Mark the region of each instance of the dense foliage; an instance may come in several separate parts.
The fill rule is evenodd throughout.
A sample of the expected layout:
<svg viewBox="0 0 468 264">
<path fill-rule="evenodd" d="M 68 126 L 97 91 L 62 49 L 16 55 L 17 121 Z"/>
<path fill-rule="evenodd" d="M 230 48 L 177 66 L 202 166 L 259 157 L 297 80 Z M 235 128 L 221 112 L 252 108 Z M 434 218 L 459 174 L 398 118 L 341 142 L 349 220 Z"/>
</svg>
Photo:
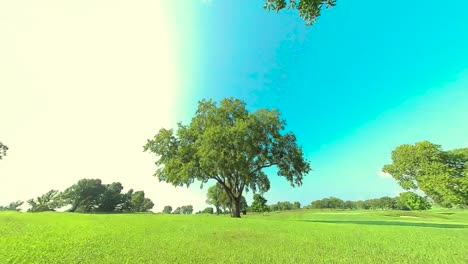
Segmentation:
<svg viewBox="0 0 468 264">
<path fill-rule="evenodd" d="M 273 10 L 277 12 L 284 9 L 297 9 L 299 12 L 299 16 L 305 20 L 306 25 L 310 25 L 316 22 L 316 19 L 319 17 L 324 6 L 328 8 L 336 5 L 336 0 L 265 0 L 265 4 L 264 8 L 268 10 Z"/>
<path fill-rule="evenodd" d="M 191 205 L 183 205 L 185 206 L 178 207 L 171 213 L 175 214 L 192 214 L 193 212 L 193 206 Z"/>
<path fill-rule="evenodd" d="M 173 209 L 172 210 L 172 206 L 164 206 L 163 211 L 162 209 L 162 213 L 169 214 L 171 214 Z"/>
<path fill-rule="evenodd" d="M 353 201 L 344 201 L 340 199 L 335 197 L 331 197 L 318 200 L 312 201 L 310 205 L 303 207 L 309 209 L 359 209 L 370 210 L 368 209 L 377 210 L 426 210 L 431 208 L 431 204 L 429 202 L 426 197 L 421 197 L 414 193 L 410 192 L 405 192 L 396 197 L 390 197 L 386 196 L 384 197 L 365 200 Z"/>
<path fill-rule="evenodd" d="M 251 206 L 250 207 L 250 211 L 255 212 L 267 212 L 271 209 L 266 205 L 267 201 L 263 196 L 259 194 L 255 194 L 253 197 L 253 201 Z"/>
<path fill-rule="evenodd" d="M 292 186 L 301 185 L 303 177 L 310 171 L 310 164 L 304 159 L 302 149 L 297 145 L 295 135 L 291 132 L 284 132 L 286 122 L 280 118 L 280 113 L 276 110 L 261 109 L 251 113 L 246 108 L 245 103 L 238 99 L 228 98 L 223 100 L 218 104 L 211 100 L 203 100 L 199 102 L 197 110 L 189 125 L 178 124 L 178 128 L 175 132 L 171 129 L 161 129 L 144 147 L 144 151 L 150 151 L 157 156 L 155 176 L 161 181 L 171 183 L 175 186 L 188 186 L 195 181 L 206 183 L 210 180 L 214 180 L 223 187 L 231 202 L 231 213 L 233 217 L 240 217 L 242 196 L 243 192 L 251 190 L 265 192 L 270 189 L 270 181 L 263 169 L 275 166 L 278 170 L 278 175 L 286 178 Z"/>
<path fill-rule="evenodd" d="M 0 160 L 4 157 L 2 156 L 6 156 L 6 153 L 8 149 L 8 147 L 1 142 L 0 143 Z"/>
<path fill-rule="evenodd" d="M 109 184 L 102 184 L 101 179 L 82 179 L 59 194 L 58 190 L 52 190 L 41 196 L 27 201 L 30 206 L 29 212 L 33 212 L 52 211 L 60 207 L 70 206 L 68 212 L 79 212 L 83 213 L 94 212 L 148 212 L 154 205 L 150 199 L 145 197 L 144 191 L 140 191 L 134 192 L 132 188 L 127 193 L 122 193 L 123 187 L 121 183 L 117 182 Z"/>
<path fill-rule="evenodd" d="M 296 201 L 297 202 L 282 201 L 284 202 L 278 202 L 275 204 L 270 205 L 270 211 L 279 211 L 294 210 L 302 208 L 300 202 Z"/>
<path fill-rule="evenodd" d="M 398 147 L 392 152 L 392 163 L 384 166 L 383 171 L 389 173 L 400 185 L 403 189 L 415 191 L 421 190 L 436 203 L 446 207 L 451 207 L 457 205 L 468 205 L 468 148 L 458 149 L 447 151 L 442 150 L 441 146 L 424 140 L 413 145 L 405 144 Z"/>
<path fill-rule="evenodd" d="M 201 211 L 201 213 L 212 214 L 214 213 L 214 211 L 213 207 L 207 207 Z"/>
</svg>

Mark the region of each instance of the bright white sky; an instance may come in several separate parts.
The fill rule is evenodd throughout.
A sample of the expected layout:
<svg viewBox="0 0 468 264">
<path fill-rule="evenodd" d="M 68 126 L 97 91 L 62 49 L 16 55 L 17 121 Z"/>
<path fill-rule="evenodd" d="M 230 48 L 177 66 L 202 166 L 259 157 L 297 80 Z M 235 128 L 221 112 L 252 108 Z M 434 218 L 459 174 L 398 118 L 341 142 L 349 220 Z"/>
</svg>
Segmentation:
<svg viewBox="0 0 468 264">
<path fill-rule="evenodd" d="M 166 205 L 176 206 L 191 204 L 198 210 L 205 207 L 205 192 L 197 186 L 190 188 L 175 188 L 152 177 L 155 167 L 155 157 L 142 151 L 147 138 L 151 137 L 162 127 L 173 127 L 175 123 L 176 100 L 179 94 L 176 42 L 163 1 L 79 1 L 31 1 L 1 1 L 0 9 L 0 140 L 10 148 L 6 156 L 0 163 L 0 205 L 6 204 L 14 200 L 26 200 L 42 194 L 51 189 L 63 190 L 82 178 L 101 178 L 105 184 L 120 180 L 126 189 L 143 190 L 156 204 L 154 211 L 159 211 Z"/>
</svg>

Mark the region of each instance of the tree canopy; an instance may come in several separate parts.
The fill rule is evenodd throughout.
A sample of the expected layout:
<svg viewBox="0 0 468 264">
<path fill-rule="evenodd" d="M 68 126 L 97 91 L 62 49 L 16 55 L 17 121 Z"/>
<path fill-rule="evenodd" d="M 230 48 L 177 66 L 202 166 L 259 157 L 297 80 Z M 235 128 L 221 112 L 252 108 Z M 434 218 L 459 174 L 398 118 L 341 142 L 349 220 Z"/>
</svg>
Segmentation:
<svg viewBox="0 0 468 264">
<path fill-rule="evenodd" d="M 299 201 L 294 202 L 294 203 L 287 201 L 280 201 L 275 204 L 270 205 L 270 210 L 273 211 L 282 211 L 300 209 L 301 207 L 301 205 Z"/>
<path fill-rule="evenodd" d="M 253 201 L 251 205 L 250 210 L 253 212 L 268 212 L 270 208 L 266 205 L 267 201 L 263 196 L 259 194 L 255 194 L 253 197 Z"/>
<path fill-rule="evenodd" d="M 173 213 L 172 212 L 172 207 L 170 206 L 165 206 L 162 211 L 162 213 L 169 214 Z"/>
<path fill-rule="evenodd" d="M 301 18 L 303 18 L 307 25 L 311 25 L 316 22 L 316 19 L 320 16 L 322 8 L 326 6 L 328 8 L 332 7 L 336 5 L 336 0 L 265 0 L 264 8 L 268 10 L 273 10 L 278 12 L 284 9 L 297 9 Z"/>
<path fill-rule="evenodd" d="M 5 155 L 6 157 L 6 155 L 8 148 L 8 147 L 1 142 L 0 143 L 0 161 Z"/>
<path fill-rule="evenodd" d="M 285 177 L 292 186 L 301 185 L 303 177 L 310 171 L 310 164 L 304 159 L 302 149 L 297 145 L 295 135 L 291 132 L 284 133 L 285 121 L 281 119 L 279 111 L 275 110 L 262 109 L 249 113 L 244 102 L 233 98 L 223 99 L 219 104 L 211 100 L 203 100 L 199 102 L 197 110 L 189 125 L 184 125 L 180 122 L 176 131 L 162 128 L 144 147 L 144 151 L 149 151 L 157 155 L 155 176 L 161 181 L 171 183 L 175 186 L 188 186 L 196 180 L 203 184 L 212 179 L 216 181 L 224 188 L 232 203 L 233 217 L 240 217 L 240 204 L 243 191 L 253 190 L 254 194 L 257 190 L 264 192 L 270 190 L 270 181 L 263 169 L 274 166 L 278 169 L 277 175 Z"/>
<path fill-rule="evenodd" d="M 209 214 L 213 214 L 214 212 L 214 211 L 213 207 L 206 207 L 205 209 L 200 212 L 202 213 Z"/>
<path fill-rule="evenodd" d="M 185 206 L 178 207 L 171 213 L 175 214 L 192 214 L 193 212 L 193 206 L 191 205 L 183 205 Z"/>
<path fill-rule="evenodd" d="M 404 192 L 400 194 L 399 198 L 399 202 L 410 210 L 427 210 L 431 208 L 432 206 L 426 198 L 418 195 L 412 192 Z"/>
<path fill-rule="evenodd" d="M 456 205 L 468 205 L 468 148 L 458 149 L 447 151 L 442 150 L 441 146 L 424 140 L 413 145 L 407 144 L 401 145 L 392 151 L 392 163 L 384 166 L 383 171 L 389 173 L 399 184 L 404 190 L 421 190 L 430 198 L 435 202 L 443 206 L 450 207 Z"/>
<path fill-rule="evenodd" d="M 304 207 L 304 208 L 309 209 L 359 209 L 370 210 L 368 209 L 377 210 L 426 210 L 431 208 L 430 202 L 424 197 L 418 196 L 417 194 L 410 192 L 405 192 L 396 197 L 389 197 L 387 196 L 365 200 L 353 201 L 343 201 L 342 199 L 334 197 L 325 198 L 317 200 L 311 202 L 311 204 Z M 276 208 L 278 207 L 270 206 L 270 208 Z"/>
</svg>

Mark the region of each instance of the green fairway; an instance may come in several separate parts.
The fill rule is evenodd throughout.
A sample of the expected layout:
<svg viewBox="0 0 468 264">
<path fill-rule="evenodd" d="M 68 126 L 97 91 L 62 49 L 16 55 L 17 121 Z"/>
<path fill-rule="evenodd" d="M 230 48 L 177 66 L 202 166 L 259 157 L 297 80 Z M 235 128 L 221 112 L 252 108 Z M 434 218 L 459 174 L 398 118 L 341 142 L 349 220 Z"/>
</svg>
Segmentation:
<svg viewBox="0 0 468 264">
<path fill-rule="evenodd" d="M 454 210 L 435 210 L 427 212 L 373 211 L 316 211 L 300 210 L 296 212 L 271 213 L 247 216 L 241 219 L 234 219 L 227 216 L 203 215 L 119 214 L 113 214 L 29 213 L 0 212 L 0 263 L 468 263 L 468 211 Z"/>
</svg>

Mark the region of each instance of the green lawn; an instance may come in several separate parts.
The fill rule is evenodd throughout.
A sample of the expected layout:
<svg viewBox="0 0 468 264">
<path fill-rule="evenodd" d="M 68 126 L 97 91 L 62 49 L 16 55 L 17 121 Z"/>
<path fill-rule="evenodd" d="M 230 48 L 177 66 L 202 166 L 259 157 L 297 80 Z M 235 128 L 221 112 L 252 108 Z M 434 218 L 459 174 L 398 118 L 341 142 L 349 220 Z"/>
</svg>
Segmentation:
<svg viewBox="0 0 468 264">
<path fill-rule="evenodd" d="M 454 210 L 436 210 L 429 212 L 369 211 L 315 211 L 301 210 L 296 212 L 249 215 L 241 219 L 232 219 L 227 216 L 205 215 L 170 215 L 150 214 L 106 215 L 55 213 L 26 213 L 0 212 L 0 263 L 223 263 L 468 263 L 468 211 Z"/>
</svg>

